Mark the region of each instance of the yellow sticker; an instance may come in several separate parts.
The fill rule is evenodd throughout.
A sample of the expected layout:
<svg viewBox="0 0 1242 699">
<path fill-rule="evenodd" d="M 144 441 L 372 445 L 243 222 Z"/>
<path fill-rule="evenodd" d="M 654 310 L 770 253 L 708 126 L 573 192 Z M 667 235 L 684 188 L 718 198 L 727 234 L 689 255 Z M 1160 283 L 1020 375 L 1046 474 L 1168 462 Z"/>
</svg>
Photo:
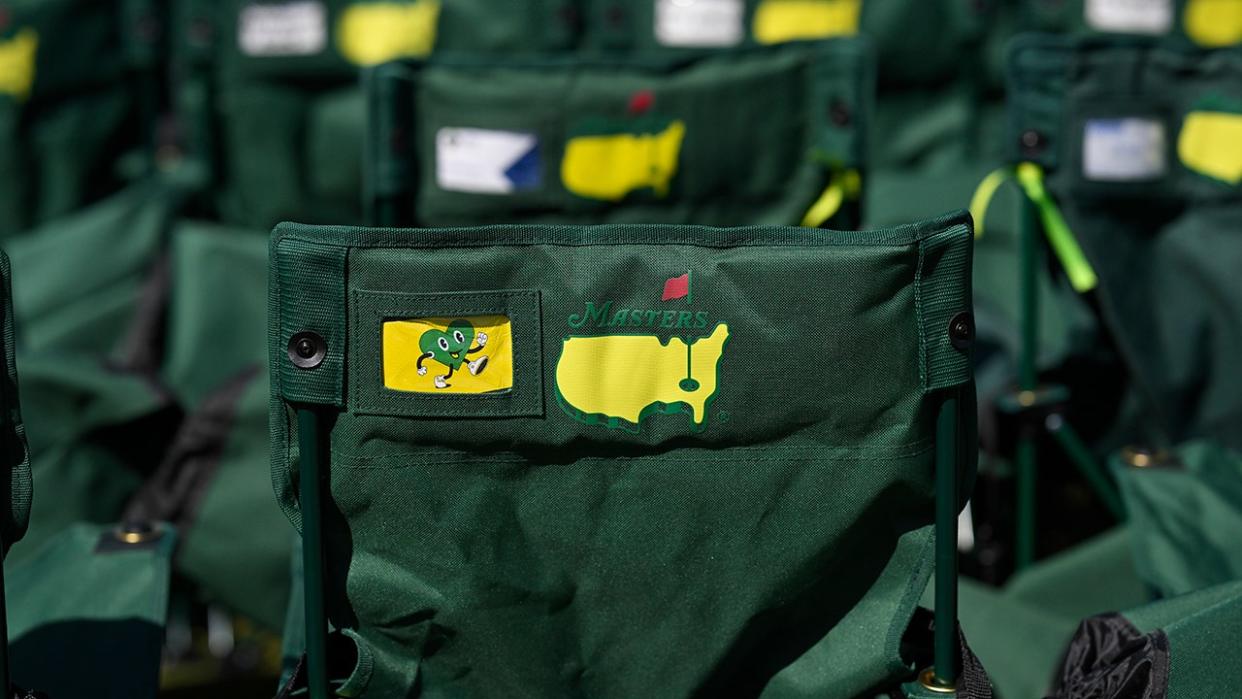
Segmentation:
<svg viewBox="0 0 1242 699">
<path fill-rule="evenodd" d="M 567 189 L 578 196 L 618 202 L 634 189 L 652 188 L 658 196 L 666 196 L 671 179 L 676 173 L 685 126 L 681 120 L 671 122 L 661 133 L 636 135 L 629 133 L 572 137 L 567 145 L 561 168 L 562 181 Z"/>
<path fill-rule="evenodd" d="M 1222 47 L 1242 43 L 1242 0 L 1189 0 L 1185 10 L 1184 23 L 1186 34 L 1195 42 L 1206 47 Z"/>
<path fill-rule="evenodd" d="M 1181 162 L 1189 169 L 1219 180 L 1235 185 L 1242 181 L 1242 114 L 1223 112 L 1195 111 L 1188 114 L 1184 122 L 1178 141 L 1178 152 Z"/>
<path fill-rule="evenodd" d="M 584 417 L 599 416 L 607 420 L 621 420 L 638 425 L 644 417 L 652 414 L 681 412 L 683 406 L 688 407 L 693 424 L 704 425 L 707 404 L 717 391 L 719 365 L 729 333 L 728 325 L 721 323 L 716 326 L 708 337 L 685 340 L 676 337 L 665 343 L 656 335 L 613 335 L 566 338 L 556 371 L 556 383 L 559 396 L 568 407 L 581 413 Z"/>
<path fill-rule="evenodd" d="M 400 391 L 445 394 L 480 394 L 512 389 L 514 380 L 511 323 L 503 314 L 460 317 L 434 317 L 388 321 L 383 324 L 383 381 L 386 388 Z"/>
<path fill-rule="evenodd" d="M 38 37 L 37 32 L 29 28 L 24 28 L 9 39 L 0 40 L 0 93 L 8 94 L 20 101 L 25 100 L 30 94 L 34 82 Z"/>
<path fill-rule="evenodd" d="M 774 44 L 798 40 L 815 39 L 837 36 L 851 36 L 858 33 L 861 8 L 861 0 L 763 0 L 756 9 L 753 22 L 754 39 L 760 44 Z"/>
<path fill-rule="evenodd" d="M 337 23 L 337 44 L 342 55 L 352 63 L 362 66 L 375 65 L 399 58 L 422 57 L 430 54 L 434 45 L 441 0 L 418 0 L 414 2 L 381 2 L 352 4 L 344 9 Z"/>
</svg>

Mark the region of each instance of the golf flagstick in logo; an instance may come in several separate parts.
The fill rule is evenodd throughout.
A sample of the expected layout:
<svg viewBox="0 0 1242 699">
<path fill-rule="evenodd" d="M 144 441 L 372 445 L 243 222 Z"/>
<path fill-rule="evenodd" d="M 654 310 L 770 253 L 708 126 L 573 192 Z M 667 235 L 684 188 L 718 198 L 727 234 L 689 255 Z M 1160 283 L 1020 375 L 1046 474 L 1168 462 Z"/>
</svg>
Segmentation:
<svg viewBox="0 0 1242 699">
<path fill-rule="evenodd" d="M 665 283 L 661 300 L 663 302 L 685 298 L 688 304 L 693 302 L 691 282 L 691 274 L 688 270 L 685 274 L 668 279 Z M 687 377 L 680 382 L 680 387 L 686 391 L 696 391 L 699 387 L 699 383 L 693 377 L 692 343 L 688 338 L 686 342 L 687 356 Z"/>
<path fill-rule="evenodd" d="M 567 316 L 568 327 L 576 332 L 565 338 L 556 370 L 557 398 L 562 408 L 575 419 L 585 423 L 636 432 L 650 415 L 690 414 L 692 432 L 706 429 L 708 409 L 717 392 L 720 362 L 730 333 L 726 322 L 710 323 L 710 312 L 675 308 L 692 302 L 692 274 L 688 273 L 665 280 L 661 301 L 673 303 L 674 308 L 622 308 L 614 301 L 586 301 L 584 311 Z M 600 329 L 606 334 L 589 334 Z"/>
</svg>

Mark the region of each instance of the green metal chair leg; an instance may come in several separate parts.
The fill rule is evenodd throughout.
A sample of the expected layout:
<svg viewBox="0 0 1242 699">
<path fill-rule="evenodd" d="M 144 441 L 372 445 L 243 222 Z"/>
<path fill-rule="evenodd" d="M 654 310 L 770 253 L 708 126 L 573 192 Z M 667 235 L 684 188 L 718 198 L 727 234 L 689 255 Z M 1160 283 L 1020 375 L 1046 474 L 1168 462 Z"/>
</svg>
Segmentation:
<svg viewBox="0 0 1242 699">
<path fill-rule="evenodd" d="M 8 637 L 7 612 L 2 561 L 0 561 L 0 686 L 7 696 L 11 690 L 9 666 Z"/>
<path fill-rule="evenodd" d="M 327 452 L 323 448 L 325 436 L 321 434 L 322 417 L 316 410 L 309 408 L 297 408 L 300 457 L 299 489 L 302 518 L 302 539 L 304 562 L 303 580 L 305 605 L 307 676 L 310 699 L 328 699 L 331 695 L 327 671 L 327 618 L 324 589 L 325 569 L 322 523 L 322 489 L 325 479 L 324 458 Z"/>
<path fill-rule="evenodd" d="M 1097 495 L 1118 521 L 1125 520 L 1125 511 L 1119 493 L 1076 432 L 1061 415 L 1054 413 L 1046 419 L 1045 426 L 1075 464 L 1087 480 Z"/>
<path fill-rule="evenodd" d="M 1020 281 L 1020 318 L 1021 330 L 1018 374 L 1019 402 L 1028 396 L 1032 398 L 1038 386 L 1037 365 L 1039 330 L 1039 220 L 1034 204 L 1024 197 L 1022 201 L 1020 225 L 1019 275 Z M 1032 564 L 1034 560 L 1036 515 L 1035 511 L 1037 454 L 1036 449 L 1037 432 L 1028 425 L 1023 425 L 1017 447 L 1017 537 L 1015 549 L 1016 566 L 1019 571 Z"/>
</svg>

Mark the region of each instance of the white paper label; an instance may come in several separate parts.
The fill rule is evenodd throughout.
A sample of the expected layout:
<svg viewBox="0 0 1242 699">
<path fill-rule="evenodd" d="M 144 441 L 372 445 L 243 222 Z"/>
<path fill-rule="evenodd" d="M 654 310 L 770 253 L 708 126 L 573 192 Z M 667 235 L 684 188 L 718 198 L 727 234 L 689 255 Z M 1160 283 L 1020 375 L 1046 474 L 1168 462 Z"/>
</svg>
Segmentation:
<svg viewBox="0 0 1242 699">
<path fill-rule="evenodd" d="M 732 46 L 742 43 L 744 36 L 744 0 L 655 0 L 655 37 L 660 44 L 667 46 L 710 47 Z"/>
<path fill-rule="evenodd" d="M 542 180 L 542 166 L 538 138 L 532 133 L 482 129 L 443 127 L 436 133 L 436 182 L 442 190 L 492 194 L 504 194 L 538 188 Z"/>
<path fill-rule="evenodd" d="M 1098 31 L 1107 32 L 1145 34 L 1166 34 L 1173 28 L 1174 14 L 1173 0 L 1085 0 L 1085 18 L 1088 26 Z"/>
<path fill-rule="evenodd" d="M 1083 173 L 1089 180 L 1118 182 L 1148 180 L 1161 177 L 1167 170 L 1167 155 L 1165 127 L 1161 121 L 1143 118 L 1119 118 L 1115 119 L 1095 119 L 1087 121 L 1084 131 L 1083 162 Z"/>
<path fill-rule="evenodd" d="M 311 55 L 321 52 L 326 46 L 328 37 L 326 11 L 324 5 L 315 0 L 301 0 L 275 4 L 253 4 L 243 7 L 239 16 L 238 43 L 241 52 L 250 56 L 294 56 Z"/>
</svg>

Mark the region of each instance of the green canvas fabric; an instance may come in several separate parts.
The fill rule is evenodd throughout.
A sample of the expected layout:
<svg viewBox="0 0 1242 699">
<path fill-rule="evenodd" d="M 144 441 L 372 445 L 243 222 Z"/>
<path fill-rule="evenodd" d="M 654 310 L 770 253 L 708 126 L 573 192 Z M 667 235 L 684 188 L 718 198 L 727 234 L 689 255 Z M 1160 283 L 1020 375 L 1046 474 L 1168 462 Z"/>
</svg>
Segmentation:
<svg viewBox="0 0 1242 699">
<path fill-rule="evenodd" d="M 150 333 L 142 325 L 141 311 L 152 290 L 151 281 L 157 270 L 178 197 L 176 189 L 156 180 L 135 185 L 83 210 L 48 223 L 6 241 L 5 247 L 20 275 L 12 291 L 19 352 L 79 352 L 130 364 L 147 349 L 132 344 Z"/>
<path fill-rule="evenodd" d="M 127 505 L 127 517 L 174 521 L 182 538 L 175 557 L 176 570 L 198 585 L 201 594 L 275 630 L 281 627 L 289 590 L 289 552 L 294 540 L 270 491 L 267 407 L 269 398 L 266 349 L 267 242 L 250 230 L 186 221 L 178 223 L 171 236 L 170 261 L 172 279 L 161 380 L 185 408 L 187 414 L 160 467 Z"/>
<path fill-rule="evenodd" d="M 110 699 L 154 698 L 157 694 L 164 625 L 167 613 L 171 559 L 176 533 L 164 524 L 153 530 L 159 538 L 145 543 L 126 544 L 117 540 L 114 527 L 80 524 L 67 529 L 41 547 L 36 555 L 18 565 L 6 566 L 5 583 L 8 613 L 10 668 L 14 684 L 39 690 L 52 697 L 98 697 Z"/>
<path fill-rule="evenodd" d="M 993 3 L 976 3 L 957 0 L 796 0 L 713 0 L 703 3 L 677 3 L 670 0 L 586 0 L 583 39 L 586 50 L 599 52 L 664 53 L 691 53 L 802 40 L 816 40 L 863 34 L 876 41 L 882 82 L 891 86 L 934 85 L 949 81 L 961 72 L 961 53 L 981 39 L 994 12 Z"/>
<path fill-rule="evenodd" d="M 373 126 L 370 136 L 369 189 L 379 220 L 422 225 L 471 225 L 520 222 L 593 223 L 797 224 L 824 190 L 833 174 L 863 168 L 874 81 L 867 46 L 852 39 L 746 50 L 694 60 L 503 61 L 442 59 L 422 64 L 391 64 L 373 74 L 369 89 Z M 492 162 L 470 145 L 480 132 L 527 149 L 504 162 Z M 598 157 L 615 158 L 619 163 L 642 162 L 651 148 L 651 174 L 636 167 L 633 180 L 609 181 L 626 167 L 598 168 Z M 844 227 L 857 226 L 856 208 L 847 202 L 834 222 Z M 589 147 L 599 148 L 604 155 L 579 157 Z"/>
<path fill-rule="evenodd" d="M 146 0 L 17 0 L 5 4 L 5 22 L 0 28 L 0 164 L 0 179 L 7 184 L 0 193 L 0 236 L 8 236 L 42 222 L 60 217 L 123 186 L 124 181 L 120 158 L 142 146 L 143 104 L 153 86 L 156 5 Z"/>
<path fill-rule="evenodd" d="M 968 351 L 951 345 L 949 320 L 969 309 L 970 219 L 961 214 L 898 229 L 848 233 L 772 227 L 721 229 L 680 226 L 501 226 L 472 229 L 366 229 L 282 224 L 273 233 L 269 324 L 272 371 L 272 474 L 278 498 L 296 527 L 304 520 L 296 497 L 298 458 L 291 405 L 315 405 L 330 414 L 331 494 L 325 514 L 330 620 L 357 640 L 359 667 L 340 690 L 345 695 L 494 695 L 520 689 L 529 695 L 664 696 L 734 692 L 798 697 L 804 685 L 852 694 L 909 677 L 912 660 L 900 654 L 901 638 L 930 572 L 934 415 L 942 391 L 971 391 Z M 380 351 L 382 323 L 437 314 L 502 313 L 511 320 L 513 387 L 491 394 L 428 394 L 387 388 L 383 355 L 395 361 L 403 344 Z M 594 348 L 627 347 L 658 353 L 687 346 L 699 348 L 686 365 L 703 397 L 655 397 L 626 369 L 627 352 L 605 349 L 599 363 L 576 358 Z M 327 352 L 313 370 L 290 361 L 290 338 L 303 331 L 322 336 Z M 663 288 L 687 274 L 688 295 L 661 302 Z M 965 400 L 961 420 L 973 425 L 973 401 Z M 602 387 L 632 380 L 637 391 Z M 487 367 L 505 365 L 501 349 Z"/>
<path fill-rule="evenodd" d="M 35 553 L 43 542 L 77 521 L 116 522 L 127 499 L 158 463 L 181 414 L 174 399 L 153 376 L 151 364 L 158 327 L 160 267 L 165 235 L 176 200 L 175 192 L 159 182 L 147 182 L 127 189 L 82 211 L 14 238 L 6 245 L 18 275 L 13 288 L 13 315 L 17 326 L 16 349 L 34 479 L 56 497 L 34 502 L 28 539 L 14 553 L 20 558 Z"/>
<path fill-rule="evenodd" d="M 0 250 L 0 330 L 5 371 L 5 381 L 0 387 L 0 408 L 3 412 L 3 420 L 0 424 L 0 447 L 3 451 L 4 468 L 8 476 L 2 480 L 6 485 L 7 512 L 0 526 L 0 560 L 4 557 L 11 545 L 22 538 L 28 526 L 33 490 L 29 451 L 20 406 L 14 344 L 14 324 L 11 291 L 11 270 L 9 258 Z"/>
<path fill-rule="evenodd" d="M 187 145 L 193 158 L 207 165 L 211 184 L 209 209 L 227 222 L 267 229 L 284 218 L 329 223 L 362 221 L 362 149 L 366 120 L 364 100 L 358 85 L 361 69 L 397 58 L 424 57 L 433 50 L 522 52 L 565 49 L 575 41 L 576 17 L 572 2 L 517 3 L 488 0 L 398 0 L 393 2 L 297 0 L 277 2 L 182 0 L 175 7 L 176 63 L 183 78 L 176 100 L 187 127 Z"/>
<path fill-rule="evenodd" d="M 1235 534 L 1242 525 L 1242 458 L 1235 452 L 1209 442 L 1192 442 L 1179 447 L 1167 465 L 1139 468 L 1126 465 L 1120 458 L 1113 458 L 1111 466 L 1127 508 L 1129 527 L 1133 533 L 1133 557 L 1142 579 L 1162 596 L 1171 597 L 1242 578 L 1242 545 Z"/>
<path fill-rule="evenodd" d="M 1011 159 L 1033 161 L 1047 173 L 1045 184 L 1100 279 L 1097 291 L 1105 325 L 1141 395 L 1152 430 L 1147 441 L 1168 444 L 1201 436 L 1237 446 L 1238 434 L 1234 428 L 1241 413 L 1239 374 L 1233 368 L 1235 349 L 1242 342 L 1242 296 L 1233 280 L 1241 251 L 1229 233 L 1242 225 L 1242 192 L 1218 159 L 1229 153 L 1228 137 L 1206 151 L 1200 145 L 1200 160 L 1187 157 L 1191 121 L 1204 113 L 1225 120 L 1242 113 L 1242 50 L 1208 52 L 1124 38 L 1073 40 L 1043 36 L 1016 43 L 1011 59 Z M 1217 156 L 1216 166 L 1201 161 L 1203 151 Z M 1097 154 L 1089 163 L 1086 154 L 1090 145 Z M 1020 145 L 1028 133 L 1028 148 Z"/>
</svg>

